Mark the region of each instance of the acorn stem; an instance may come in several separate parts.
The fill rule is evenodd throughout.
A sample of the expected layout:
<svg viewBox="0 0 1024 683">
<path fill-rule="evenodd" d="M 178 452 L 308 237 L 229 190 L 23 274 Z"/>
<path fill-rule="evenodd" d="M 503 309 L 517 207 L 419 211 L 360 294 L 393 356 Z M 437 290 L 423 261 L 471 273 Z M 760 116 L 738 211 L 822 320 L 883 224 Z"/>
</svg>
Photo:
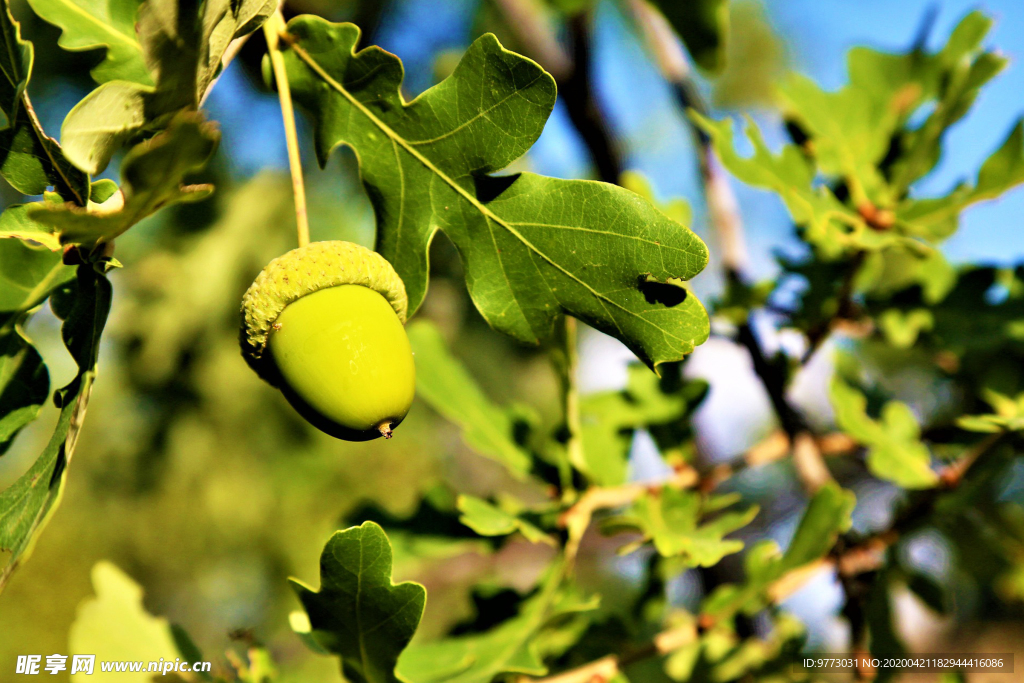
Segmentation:
<svg viewBox="0 0 1024 683">
<path fill-rule="evenodd" d="M 391 439 L 393 434 L 392 429 L 392 423 L 390 420 L 386 420 L 377 425 L 377 428 L 381 434 L 385 439 Z"/>
<path fill-rule="evenodd" d="M 281 36 L 287 29 L 280 8 L 263 25 L 270 59 L 279 96 L 285 133 L 294 199 L 298 239 L 299 247 L 309 244 L 310 238 L 304 183 L 294 111 L 288 79 L 283 57 L 279 47 Z"/>
</svg>

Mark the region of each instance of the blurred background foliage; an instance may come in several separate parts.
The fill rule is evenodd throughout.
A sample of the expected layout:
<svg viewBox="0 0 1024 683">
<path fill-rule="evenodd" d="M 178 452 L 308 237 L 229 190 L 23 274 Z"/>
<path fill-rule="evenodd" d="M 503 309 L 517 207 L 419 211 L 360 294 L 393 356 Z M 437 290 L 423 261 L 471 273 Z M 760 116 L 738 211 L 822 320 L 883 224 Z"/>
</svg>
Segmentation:
<svg viewBox="0 0 1024 683">
<path fill-rule="evenodd" d="M 273 651 L 284 680 L 340 680 L 335 660 L 310 654 L 290 631 L 287 615 L 298 606 L 285 578 L 316 582 L 319 551 L 332 530 L 368 519 L 382 520 L 396 548 L 395 579 L 424 582 L 430 598 L 418 639 L 437 635 L 474 614 L 472 584 L 527 589 L 550 557 L 551 549 L 519 540 L 497 548 L 466 532 L 464 543 L 430 543 L 402 535 L 401 520 L 453 490 L 483 497 L 516 486 L 502 469 L 470 452 L 455 427 L 418 402 L 394 440 L 352 444 L 327 438 L 302 421 L 276 392 L 250 372 L 237 351 L 238 300 L 265 262 L 294 246 L 294 222 L 278 103 L 261 83 L 262 36 L 255 36 L 223 77 L 207 104 L 211 118 L 220 122 L 224 143 L 203 178 L 219 188 L 210 200 L 161 212 L 117 241 L 117 258 L 128 266 L 111 274 L 115 297 L 96 389 L 63 504 L 29 562 L 0 599 L 0 663 L 27 652 L 67 652 L 67 635 L 80 600 L 92 594 L 89 573 L 96 560 L 109 559 L 145 588 L 147 609 L 183 626 L 208 654 L 229 648 L 232 638 L 256 637 Z M 832 88 L 844 81 L 843 54 L 853 44 L 906 50 L 926 26 L 937 41 L 969 7 L 967 2 L 837 2 L 738 0 L 720 3 L 729 38 L 725 45 L 708 47 L 697 82 L 719 114 L 750 113 L 776 146 L 785 135 L 774 87 L 793 68 Z M 596 96 L 628 168 L 646 178 L 656 198 L 685 197 L 693 206 L 694 229 L 711 244 L 712 265 L 692 283 L 704 301 L 724 290 L 714 237 L 708 233 L 691 136 L 671 94 L 617 3 L 600 0 L 594 9 L 591 60 Z M 923 567 L 949 585 L 958 605 L 953 616 L 939 616 L 905 590 L 896 601 L 904 637 L 917 647 L 1022 652 L 1024 573 L 1008 574 L 985 554 L 986 539 L 966 537 L 958 550 L 937 532 L 925 532 L 906 546 L 905 567 Z M 475 35 L 493 30 L 510 49 L 532 54 L 509 25 L 501 0 L 291 0 L 285 10 L 357 22 L 365 31 L 364 44 L 376 43 L 403 57 L 407 98 L 446 76 Z M 431 319 L 489 396 L 501 404 L 524 404 L 541 416 L 558 415 L 558 382 L 544 349 L 524 348 L 489 330 L 467 298 L 456 250 L 440 235 L 432 250 L 433 281 L 421 316 Z M 695 418 L 697 456 L 709 464 L 742 453 L 774 428 L 768 400 L 738 346 L 717 338 L 698 351 L 688 370 L 710 381 L 710 393 Z M 340 152 L 321 173 L 306 148 L 313 239 L 345 239 L 373 246 L 373 216 L 350 151 Z M 976 110 L 955 128 L 929 188 L 945 191 L 1001 140 L 1019 110 L 1024 77 L 1018 62 L 980 97 Z M 59 32 L 16 3 L 25 36 L 37 45 L 32 94 L 45 128 L 56 131 L 66 111 L 91 88 L 88 71 L 101 59 L 98 52 L 70 53 L 54 48 Z M 859 346 L 860 372 L 925 414 L 938 414 L 963 400 L 962 387 L 935 373 L 926 349 L 904 352 L 878 342 Z M 977 262 L 1006 266 L 1024 258 L 1018 223 L 1024 204 L 1020 191 L 970 212 L 944 251 L 954 263 Z M 778 198 L 735 184 L 747 228 L 752 272 L 760 279 L 779 274 L 775 253 L 799 255 L 800 248 Z M 732 485 L 766 511 L 740 538 L 791 536 L 803 502 L 785 463 L 745 473 Z M 579 575 L 583 586 L 604 591 L 607 611 L 644 589 L 637 581 L 646 556 L 608 553 L 619 543 L 591 533 L 580 552 Z M 514 167 L 562 177 L 599 176 L 561 102 L 537 145 Z M 807 622 L 813 644 L 840 651 L 846 626 L 835 614 L 843 598 L 835 581 L 823 576 L 789 599 L 786 607 Z M 607 336 L 583 333 L 580 384 L 585 392 L 625 387 L 630 353 Z M 17 479 L 44 443 L 56 411 L 50 406 L 0 461 L 0 489 Z M 35 316 L 29 328 L 59 387 L 75 371 L 59 339 L 59 321 L 48 313 Z M 892 485 L 861 479 L 853 524 L 861 530 L 882 526 L 898 492 Z M 1024 5 L 991 1 L 998 26 L 990 41 L 1015 58 L 1024 52 Z M 827 370 L 811 366 L 796 380 L 793 399 L 815 420 L 828 425 Z M 632 467 L 639 478 L 659 474 L 650 435 L 641 432 L 634 441 Z M 536 11 L 564 39 L 562 18 L 584 2 L 554 0 Z M 1021 350 L 987 372 L 1019 391 Z M 678 604 L 694 606 L 703 588 L 691 572 L 673 586 Z M 968 297 L 959 319 L 954 306 L 935 326 L 955 336 L 973 318 Z M 996 495 L 1019 499 L 1024 493 L 1024 470 L 1018 466 Z M 988 291 L 998 274 L 990 269 L 966 285 Z M 979 571 L 956 570 L 952 555 L 981 564 Z M 741 559 L 732 555 L 716 571 L 735 574 Z M 0 198 L 7 205 L 21 199 L 4 183 Z M 984 328 L 971 329 L 968 342 L 987 338 Z M 784 333 L 770 342 L 785 349 Z M 518 491 L 527 500 L 544 492 Z M 977 362 L 990 363 L 991 348 Z"/>
</svg>

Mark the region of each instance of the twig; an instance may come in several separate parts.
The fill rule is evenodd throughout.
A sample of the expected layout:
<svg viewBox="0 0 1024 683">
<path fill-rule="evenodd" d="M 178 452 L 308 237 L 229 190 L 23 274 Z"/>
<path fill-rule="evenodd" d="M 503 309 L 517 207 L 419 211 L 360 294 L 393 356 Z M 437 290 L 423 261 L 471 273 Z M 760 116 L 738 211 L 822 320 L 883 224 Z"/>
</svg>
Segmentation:
<svg viewBox="0 0 1024 683">
<path fill-rule="evenodd" d="M 287 146 L 295 207 L 298 242 L 300 247 L 307 245 L 310 240 L 308 218 L 300 152 L 293 107 L 287 73 L 279 45 L 281 36 L 285 31 L 285 23 L 279 8 L 263 25 L 270 58 L 278 91 Z"/>
<path fill-rule="evenodd" d="M 591 487 L 581 496 L 579 500 L 561 515 L 558 524 L 568 531 L 568 540 L 565 547 L 567 563 L 571 565 L 578 552 L 580 542 L 591 522 L 594 513 L 599 510 L 616 508 L 626 506 L 652 491 L 667 487 L 683 489 L 696 486 L 701 481 L 695 469 L 688 467 L 681 467 L 671 479 L 655 485 L 635 484 L 627 484 L 615 487 Z"/>
<path fill-rule="evenodd" d="M 530 55 L 535 59 L 560 83 L 564 82 L 569 78 L 573 68 L 571 59 L 556 38 L 555 33 L 543 6 L 536 0 L 492 0 L 498 9 L 504 14 L 508 26 L 516 32 L 516 37 Z"/>
<path fill-rule="evenodd" d="M 577 385 L 578 363 L 578 339 L 576 318 L 566 315 L 564 321 L 562 345 L 561 377 L 566 438 L 566 448 L 569 462 L 579 468 L 585 464 L 583 449 L 579 394 Z"/>
</svg>

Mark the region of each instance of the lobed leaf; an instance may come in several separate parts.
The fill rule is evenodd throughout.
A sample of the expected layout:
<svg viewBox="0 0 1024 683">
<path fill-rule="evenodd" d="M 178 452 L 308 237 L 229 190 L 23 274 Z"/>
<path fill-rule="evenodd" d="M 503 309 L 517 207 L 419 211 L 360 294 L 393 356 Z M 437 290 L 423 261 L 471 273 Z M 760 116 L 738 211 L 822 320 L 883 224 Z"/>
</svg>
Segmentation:
<svg viewBox="0 0 1024 683">
<path fill-rule="evenodd" d="M 131 12 L 137 41 L 132 47 L 131 69 L 119 71 L 116 78 L 96 78 L 101 84 L 70 111 L 62 127 L 62 138 L 69 158 L 80 168 L 94 174 L 104 170 L 115 152 L 133 138 L 161 130 L 180 112 L 197 110 L 221 71 L 230 46 L 258 27 L 278 4 L 272 0 L 213 0 L 196 7 L 182 0 L 129 0 L 132 8 L 122 8 L 106 27 L 89 29 L 65 27 L 74 37 L 74 43 L 90 41 L 91 30 L 117 33 L 123 28 L 118 21 Z M 61 3 L 65 10 L 74 2 L 87 2 L 91 0 L 38 0 L 38 3 Z"/>
<path fill-rule="evenodd" d="M 545 636 L 545 627 L 557 620 L 593 610 L 596 606 L 594 601 L 583 600 L 572 591 L 562 586 L 563 570 L 558 561 L 552 566 L 539 591 L 524 602 L 518 614 L 485 632 L 443 639 L 435 642 L 415 644 L 402 653 L 398 666 L 400 677 L 412 683 L 489 683 L 498 675 L 515 673 L 538 676 L 548 672 L 541 656 L 540 642 Z"/>
<path fill-rule="evenodd" d="M 832 549 L 840 533 L 849 530 L 852 523 L 851 515 L 856 501 L 854 494 L 841 488 L 834 482 L 829 482 L 820 488 L 810 500 L 785 553 L 781 553 L 775 541 L 766 540 L 753 545 L 744 556 L 745 582 L 741 584 L 726 584 L 718 587 L 704 601 L 701 611 L 718 619 L 730 617 L 738 613 L 750 615 L 765 607 L 769 599 L 769 590 L 774 583 L 784 579 L 786 575 L 822 558 Z"/>
<path fill-rule="evenodd" d="M 155 661 L 160 658 L 173 662 L 180 654 L 170 625 L 165 618 L 155 617 L 148 613 L 143 604 L 143 592 L 140 586 L 110 562 L 102 561 L 93 566 L 91 576 L 95 597 L 85 599 L 79 606 L 68 637 L 70 654 L 95 654 L 98 660 Z M 102 672 L 97 665 L 90 679 L 105 683 L 124 681 L 131 683 L 145 683 L 152 680 L 153 673 Z"/>
<path fill-rule="evenodd" d="M 451 76 L 407 104 L 400 95 L 401 61 L 376 47 L 354 52 L 360 30 L 351 24 L 332 24 L 316 17 L 298 17 L 289 22 L 285 59 L 295 99 L 313 115 L 317 156 L 323 165 L 334 148 L 347 143 L 358 152 L 362 177 L 378 218 L 377 250 L 393 264 L 405 283 L 413 312 L 425 297 L 429 273 L 428 248 L 438 229 L 446 233 L 457 246 L 465 266 L 467 287 L 478 310 L 492 327 L 530 344 L 549 338 L 563 313 L 571 315 L 621 340 L 650 367 L 681 358 L 709 335 L 705 309 L 681 284 L 698 273 L 707 262 L 707 249 L 695 235 L 628 190 L 602 183 L 548 178 L 526 173 L 502 177 L 487 176 L 521 156 L 539 136 L 555 100 L 554 80 L 534 62 L 506 50 L 489 33 L 473 43 Z"/>
<path fill-rule="evenodd" d="M 398 658 L 415 633 L 424 609 L 426 592 L 422 585 L 409 582 L 392 584 L 392 548 L 382 528 L 371 521 L 359 526 L 335 533 L 325 546 L 321 559 L 321 587 L 317 592 L 292 578 L 292 584 L 309 618 L 312 636 L 323 649 L 340 656 L 345 678 L 355 683 L 387 683 L 400 681 L 394 671 Z"/>
<path fill-rule="evenodd" d="M 906 488 L 928 488 L 938 484 L 938 476 L 931 467 L 931 455 L 928 449 L 920 440 L 920 428 L 913 413 L 906 404 L 896 401 L 890 401 L 884 406 L 879 420 L 872 419 L 867 413 L 867 398 L 837 375 L 832 381 L 829 391 L 836 417 L 836 423 L 841 429 L 859 442 L 868 447 L 867 464 L 870 471 L 876 476 Z"/>
<path fill-rule="evenodd" d="M 143 58 L 142 48 L 135 31 L 136 18 L 141 0 L 127 0 L 111 2 L 103 0 L 28 0 L 32 9 L 40 18 L 60 28 L 62 32 L 58 44 L 63 49 L 76 52 L 100 49 L 106 50 L 103 61 L 91 70 L 91 75 L 97 83 L 119 80 L 152 85 L 152 80 Z"/>
<path fill-rule="evenodd" d="M 735 539 L 726 540 L 725 536 L 749 524 L 758 513 L 758 506 L 723 512 L 708 519 L 708 515 L 717 510 L 715 502 L 696 492 L 666 487 L 657 495 L 640 497 L 625 517 L 614 520 L 613 524 L 634 526 L 652 541 L 658 552 L 665 557 L 681 557 L 688 567 L 712 566 L 718 563 L 724 556 L 738 552 L 743 548 L 743 542 Z"/>
<path fill-rule="evenodd" d="M 706 393 L 707 385 L 694 383 L 684 384 L 679 391 L 666 392 L 660 385 L 658 378 L 646 368 L 638 364 L 630 367 L 628 385 L 625 390 L 596 393 L 582 397 L 580 404 L 581 437 L 583 442 L 582 461 L 572 464 L 598 486 L 617 486 L 625 483 L 628 475 L 629 454 L 635 432 L 640 429 L 676 424 L 700 402 Z"/>
</svg>

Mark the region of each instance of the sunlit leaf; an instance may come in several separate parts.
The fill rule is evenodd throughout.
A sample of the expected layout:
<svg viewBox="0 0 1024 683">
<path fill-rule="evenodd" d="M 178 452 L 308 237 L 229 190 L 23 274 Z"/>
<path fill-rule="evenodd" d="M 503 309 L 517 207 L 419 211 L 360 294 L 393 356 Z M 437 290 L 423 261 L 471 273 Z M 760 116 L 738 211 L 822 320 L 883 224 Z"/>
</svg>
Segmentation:
<svg viewBox="0 0 1024 683">
<path fill-rule="evenodd" d="M 61 29 L 62 33 L 58 44 L 66 50 L 78 52 L 99 49 L 105 49 L 104 60 L 90 72 L 97 83 L 120 80 L 146 84 L 152 82 L 142 54 L 142 49 L 135 31 L 135 22 L 140 0 L 129 0 L 118 2 L 108 2 L 93 0 L 30 0 L 29 4 L 39 17 Z"/>
<path fill-rule="evenodd" d="M 140 586 L 113 564 L 103 561 L 93 566 L 91 574 L 95 597 L 88 598 L 79 605 L 76 618 L 71 627 L 68 643 L 70 654 L 94 654 L 98 661 L 156 661 L 162 658 L 171 662 L 180 657 L 170 625 L 166 619 L 151 616 L 142 603 L 143 592 Z M 155 674 L 144 672 L 103 672 L 97 663 L 90 677 L 74 676 L 76 680 L 98 681 L 104 683 L 123 681 L 130 683 L 149 683 Z"/>
<path fill-rule="evenodd" d="M 729 510 L 708 516 L 715 506 L 698 492 L 665 487 L 655 495 L 640 497 L 626 516 L 615 519 L 616 525 L 634 525 L 652 542 L 659 553 L 667 557 L 680 556 L 690 566 L 713 566 L 725 556 L 740 551 L 743 547 L 743 541 L 723 537 L 750 523 L 759 511 L 756 505 L 737 510 Z"/>
<path fill-rule="evenodd" d="M 554 544 L 553 540 L 539 528 L 522 518 L 484 500 L 473 496 L 461 495 L 458 499 L 457 506 L 461 513 L 460 521 L 482 536 L 503 536 L 518 532 L 522 533 L 526 539 L 534 543 Z"/>
<path fill-rule="evenodd" d="M 0 58 L 0 107 L 7 120 L 5 129 L 0 129 L 0 173 L 17 190 L 28 195 L 40 195 L 51 185 L 68 201 L 84 206 L 89 196 L 89 178 L 66 159 L 59 144 L 45 134 L 28 98 L 26 91 L 32 70 L 34 49 L 30 42 L 22 40 L 20 26 L 12 16 L 8 0 L 3 0 L 0 6 L 0 32 L 4 45 Z"/>
<path fill-rule="evenodd" d="M 928 488 L 938 483 L 938 476 L 931 467 L 931 455 L 928 449 L 920 440 L 920 428 L 914 415 L 906 404 L 896 401 L 887 402 L 878 421 L 867 415 L 867 398 L 860 392 L 836 375 L 830 386 L 830 396 L 835 413 L 837 425 L 845 432 L 868 448 L 867 461 L 868 467 L 875 476 L 906 488 Z"/>
<path fill-rule="evenodd" d="M 771 586 L 791 572 L 798 571 L 826 555 L 835 544 L 839 534 L 851 528 L 851 515 L 856 501 L 854 494 L 841 488 L 835 482 L 829 482 L 820 488 L 809 502 L 785 553 L 781 553 L 774 540 L 765 540 L 751 546 L 744 556 L 745 582 L 740 584 L 726 584 L 718 587 L 704 600 L 702 611 L 719 618 L 729 617 L 737 613 L 752 614 L 764 607 L 769 599 L 768 592 Z"/>
<path fill-rule="evenodd" d="M 317 153 L 322 165 L 336 146 L 350 144 L 359 154 L 362 178 L 378 216 L 377 248 L 394 266 L 406 284 L 412 312 L 421 304 L 428 284 L 428 246 L 439 228 L 453 240 L 463 260 L 469 292 L 481 314 L 494 328 L 533 344 L 550 337 L 564 312 L 620 339 L 649 366 L 681 358 L 709 335 L 704 307 L 681 284 L 706 265 L 707 249 L 695 235 L 628 190 L 596 182 L 547 178 L 526 173 L 498 178 L 487 175 L 519 158 L 539 136 L 555 100 L 554 80 L 530 60 L 505 50 L 491 34 L 475 41 L 451 76 L 407 104 L 400 95 L 402 63 L 377 47 L 354 53 L 360 31 L 352 24 L 333 24 L 314 17 L 299 17 L 289 22 L 286 61 L 295 99 L 313 115 Z"/>
<path fill-rule="evenodd" d="M 196 111 L 223 67 L 223 60 L 231 45 L 258 27 L 278 4 L 272 0 L 212 0 L 197 7 L 179 0 L 129 0 L 132 8 L 123 8 L 118 12 L 133 15 L 132 37 L 137 39 L 132 48 L 131 72 L 119 73 L 115 80 L 97 78 L 102 84 L 80 101 L 68 114 L 62 127 L 62 137 L 68 156 L 78 167 L 95 174 L 103 170 L 114 153 L 134 137 L 154 133 L 164 128 L 180 111 Z M 40 4 L 60 3 L 64 9 L 73 9 L 72 3 L 88 0 L 39 0 Z M 65 30 L 81 36 L 69 23 Z M 115 34 L 121 27 L 107 25 Z"/>
<path fill-rule="evenodd" d="M 665 392 L 659 384 L 659 378 L 646 368 L 638 364 L 630 367 L 628 385 L 625 390 L 595 393 L 581 398 L 580 414 L 581 432 L 583 442 L 582 461 L 572 464 L 599 486 L 614 486 L 623 484 L 627 480 L 629 451 L 636 430 L 676 423 L 687 413 L 695 408 L 706 392 L 706 385 L 701 384 L 682 387 L 676 392 Z"/>
<path fill-rule="evenodd" d="M 415 683 L 490 683 L 497 675 L 512 673 L 531 675 L 544 675 L 548 670 L 539 654 L 537 641 L 542 629 L 554 619 L 592 610 L 597 605 L 592 601 L 582 600 L 571 591 L 563 590 L 561 583 L 561 572 L 556 564 L 548 574 L 538 593 L 524 602 L 518 615 L 482 633 L 447 638 L 431 643 L 415 644 L 407 649 L 399 660 L 398 671 L 403 679 Z"/>
</svg>

